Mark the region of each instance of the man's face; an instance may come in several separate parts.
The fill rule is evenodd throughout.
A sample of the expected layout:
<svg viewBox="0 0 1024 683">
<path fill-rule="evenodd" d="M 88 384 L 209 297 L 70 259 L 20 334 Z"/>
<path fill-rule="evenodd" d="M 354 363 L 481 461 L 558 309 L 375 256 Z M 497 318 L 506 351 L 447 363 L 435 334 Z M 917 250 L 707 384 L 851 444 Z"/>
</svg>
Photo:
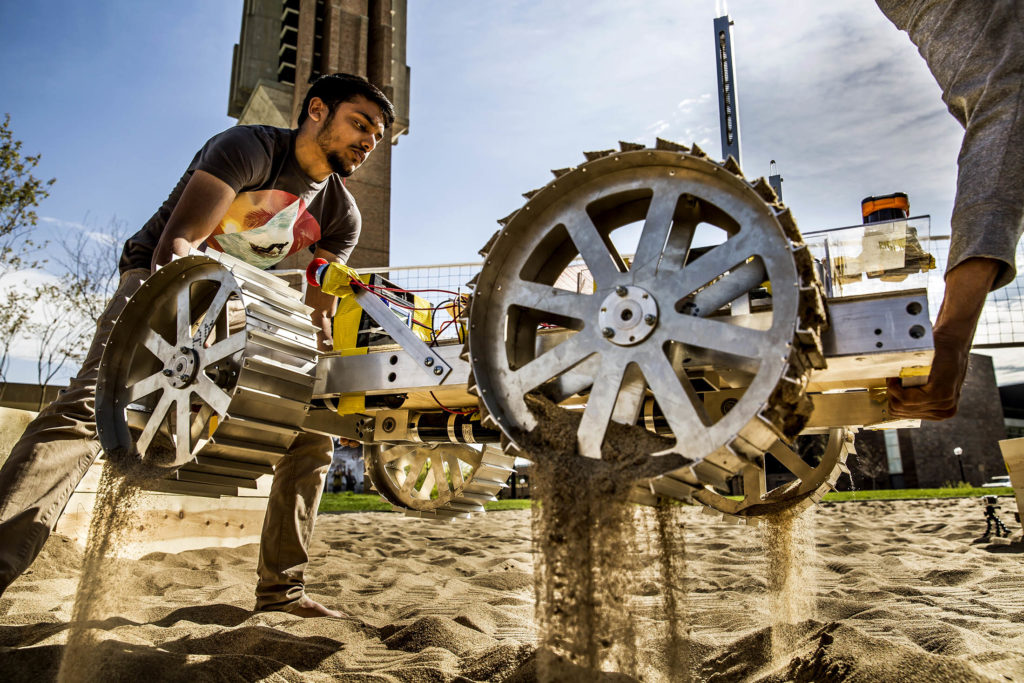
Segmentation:
<svg viewBox="0 0 1024 683">
<path fill-rule="evenodd" d="M 353 101 L 339 103 L 326 118 L 315 139 L 333 172 L 345 177 L 351 175 L 366 159 L 383 137 L 384 131 L 384 119 L 380 106 L 361 96 L 357 96 Z"/>
</svg>

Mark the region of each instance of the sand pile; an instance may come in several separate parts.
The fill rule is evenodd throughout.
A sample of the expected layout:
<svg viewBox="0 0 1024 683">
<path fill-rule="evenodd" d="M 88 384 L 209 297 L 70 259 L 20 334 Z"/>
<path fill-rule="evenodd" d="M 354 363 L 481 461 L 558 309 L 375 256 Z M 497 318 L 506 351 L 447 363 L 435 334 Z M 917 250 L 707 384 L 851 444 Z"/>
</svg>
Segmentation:
<svg viewBox="0 0 1024 683">
<path fill-rule="evenodd" d="M 155 554 L 126 562 L 133 599 L 116 614 L 94 623 L 104 664 L 103 681 L 217 680 L 325 681 L 496 681 L 535 681 L 538 632 L 532 621 L 534 590 L 524 579 L 533 575 L 530 511 L 508 511 L 444 526 L 387 513 L 323 515 L 318 522 L 308 579 L 311 596 L 346 611 L 348 618 L 304 620 L 282 614 L 252 612 L 257 546 Z M 768 559 L 758 530 L 726 524 L 686 506 L 671 511 L 686 528 L 685 578 L 672 594 L 689 622 L 678 629 L 694 681 L 918 681 L 923 680 L 1024 681 L 1024 546 L 1001 539 L 975 543 L 984 529 L 984 507 L 976 500 L 841 503 L 818 510 L 813 523 L 816 551 L 809 560 L 807 591 L 813 594 L 818 616 L 792 624 L 792 645 L 773 658 L 772 631 L 779 626 L 770 611 Z M 48 542 L 39 561 L 0 598 L 0 679 L 7 681 L 53 681 L 66 644 L 79 571 L 73 545 L 56 535 Z M 668 635 L 661 578 L 633 584 L 626 600 L 638 615 L 633 628 L 640 650 Z M 659 520 L 651 513 L 637 525 L 650 532 L 633 542 L 643 558 L 652 557 Z M 1003 498 L 1003 519 L 1012 520 L 1013 503 Z M 625 680 L 625 674 L 608 674 L 604 680 Z M 634 609 L 649 598 L 651 610 Z"/>
</svg>

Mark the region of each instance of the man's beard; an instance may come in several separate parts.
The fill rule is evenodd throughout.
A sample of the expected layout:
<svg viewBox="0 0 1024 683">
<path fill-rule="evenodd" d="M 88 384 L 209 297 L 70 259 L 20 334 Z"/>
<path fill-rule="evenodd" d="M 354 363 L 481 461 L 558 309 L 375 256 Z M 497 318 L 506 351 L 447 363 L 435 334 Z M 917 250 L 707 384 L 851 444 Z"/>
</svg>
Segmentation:
<svg viewBox="0 0 1024 683">
<path fill-rule="evenodd" d="M 346 162 L 340 155 L 335 152 L 329 152 L 326 154 L 328 163 L 331 168 L 333 173 L 343 177 L 349 177 L 353 173 L 355 169 L 347 167 Z"/>
<path fill-rule="evenodd" d="M 331 150 L 331 140 L 325 131 L 321 131 L 317 137 L 316 141 L 325 155 L 327 161 L 332 170 L 332 172 L 342 177 L 349 177 L 354 172 L 355 168 L 349 167 L 347 161 L 337 152 Z M 325 126 L 328 125 L 333 117 L 333 111 L 325 122 Z"/>
</svg>

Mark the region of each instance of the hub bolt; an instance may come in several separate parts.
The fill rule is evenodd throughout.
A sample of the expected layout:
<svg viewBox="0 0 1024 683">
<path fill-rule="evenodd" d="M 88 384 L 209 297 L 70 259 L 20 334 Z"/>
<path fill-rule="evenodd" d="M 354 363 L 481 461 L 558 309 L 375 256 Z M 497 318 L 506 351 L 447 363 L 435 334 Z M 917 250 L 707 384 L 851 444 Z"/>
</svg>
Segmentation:
<svg viewBox="0 0 1024 683">
<path fill-rule="evenodd" d="M 647 314 L 644 318 L 644 322 L 648 325 L 654 325 L 657 319 L 653 314 Z"/>
<path fill-rule="evenodd" d="M 602 329 L 602 333 L 605 338 L 609 338 L 614 337 L 615 333 L 614 329 L 610 327 L 606 327 Z"/>
<path fill-rule="evenodd" d="M 620 285 L 615 288 L 616 293 L 621 297 L 627 296 L 628 292 L 627 287 Z"/>
<path fill-rule="evenodd" d="M 162 371 L 162 375 L 169 377 L 173 375 L 174 373 L 172 369 L 167 368 Z"/>
</svg>

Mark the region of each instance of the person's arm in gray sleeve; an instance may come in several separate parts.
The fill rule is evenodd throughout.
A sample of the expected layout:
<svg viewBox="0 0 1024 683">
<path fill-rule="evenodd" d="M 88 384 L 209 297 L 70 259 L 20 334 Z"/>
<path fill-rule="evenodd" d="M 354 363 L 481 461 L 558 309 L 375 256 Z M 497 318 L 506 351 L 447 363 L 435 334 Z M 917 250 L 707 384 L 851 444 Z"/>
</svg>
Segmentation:
<svg viewBox="0 0 1024 683">
<path fill-rule="evenodd" d="M 889 380 L 890 413 L 895 417 L 940 420 L 955 416 L 975 330 L 988 293 L 1011 282 L 1015 276 L 1015 252 L 1024 224 L 1024 9 L 1017 0 L 970 2 L 951 0 L 876 0 L 879 7 L 898 28 L 907 32 L 942 89 L 944 103 L 966 130 L 960 152 L 956 199 L 951 222 L 951 240 L 944 299 L 934 328 L 935 356 L 928 382 L 923 387 L 903 388 L 897 380 Z"/>
</svg>

